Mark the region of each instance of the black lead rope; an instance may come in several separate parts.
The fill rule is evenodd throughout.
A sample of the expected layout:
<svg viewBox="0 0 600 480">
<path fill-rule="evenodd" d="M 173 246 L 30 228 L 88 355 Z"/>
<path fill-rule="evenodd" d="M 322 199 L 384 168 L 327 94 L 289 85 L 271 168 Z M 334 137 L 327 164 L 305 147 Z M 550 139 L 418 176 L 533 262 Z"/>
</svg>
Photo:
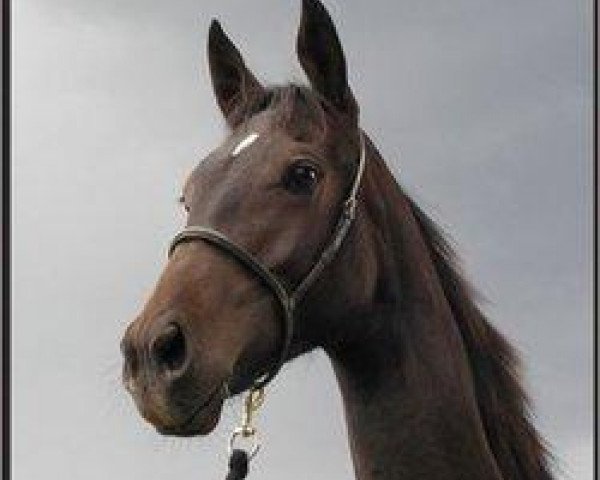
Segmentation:
<svg viewBox="0 0 600 480">
<path fill-rule="evenodd" d="M 234 449 L 230 455 L 228 466 L 229 466 L 229 470 L 225 480 L 241 480 L 245 479 L 248 473 L 249 469 L 249 457 L 248 453 L 244 450 L 240 449 Z"/>
<path fill-rule="evenodd" d="M 289 293 L 282 281 L 266 266 L 246 250 L 218 231 L 206 226 L 189 226 L 177 233 L 170 244 L 168 252 L 170 256 L 179 244 L 192 241 L 203 241 L 221 249 L 233 257 L 263 281 L 271 289 L 282 308 L 283 340 L 278 361 L 267 374 L 256 381 L 247 396 L 245 410 L 241 426 L 235 429 L 230 438 L 229 445 L 229 471 L 225 480 L 243 480 L 248 474 L 249 464 L 260 448 L 256 430 L 252 425 L 252 417 L 263 403 L 265 386 L 278 372 L 286 359 L 293 331 L 294 311 L 296 306 L 302 299 L 309 288 L 319 277 L 335 256 L 347 234 L 356 214 L 356 198 L 365 166 L 366 155 L 365 140 L 361 131 L 360 138 L 360 155 L 356 175 L 350 191 L 342 206 L 342 210 L 330 242 L 321 253 L 320 257 L 297 287 Z M 237 438 L 252 439 L 254 444 L 250 451 L 234 447 Z"/>
</svg>

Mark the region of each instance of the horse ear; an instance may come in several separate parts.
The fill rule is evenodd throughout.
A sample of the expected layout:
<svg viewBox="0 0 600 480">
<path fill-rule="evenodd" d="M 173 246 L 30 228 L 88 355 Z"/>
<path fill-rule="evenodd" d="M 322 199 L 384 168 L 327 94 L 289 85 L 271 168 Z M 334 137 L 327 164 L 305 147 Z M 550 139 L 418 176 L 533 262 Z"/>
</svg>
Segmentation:
<svg viewBox="0 0 600 480">
<path fill-rule="evenodd" d="M 246 66 L 240 53 L 224 32 L 219 22 L 214 18 L 210 26 L 208 40 L 208 55 L 211 78 L 217 102 L 225 117 L 229 126 L 233 128 L 237 125 L 245 109 L 252 99 L 264 93 L 262 86 Z"/>
<path fill-rule="evenodd" d="M 299 60 L 313 88 L 340 110 L 347 113 L 357 114 L 357 106 L 347 81 L 347 70 L 345 58 L 341 44 L 330 16 L 320 0 L 303 0 L 301 20 L 297 40 L 297 52 Z"/>
</svg>

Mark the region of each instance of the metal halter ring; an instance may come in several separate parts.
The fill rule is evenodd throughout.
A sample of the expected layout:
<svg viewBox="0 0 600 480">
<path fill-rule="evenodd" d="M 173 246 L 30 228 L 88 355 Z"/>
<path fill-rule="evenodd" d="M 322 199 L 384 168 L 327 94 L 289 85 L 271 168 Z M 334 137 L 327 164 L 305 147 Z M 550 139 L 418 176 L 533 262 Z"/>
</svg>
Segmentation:
<svg viewBox="0 0 600 480">
<path fill-rule="evenodd" d="M 256 428 L 253 425 L 253 418 L 264 402 L 264 388 L 252 388 L 248 393 L 245 400 L 245 406 L 242 418 L 241 426 L 234 430 L 229 440 L 228 451 L 230 457 L 234 449 L 235 442 L 238 437 L 241 437 L 245 439 L 252 438 L 253 442 L 252 448 L 249 450 L 248 455 L 249 460 L 252 460 L 258 452 L 260 448 L 260 444 Z"/>
<path fill-rule="evenodd" d="M 237 427 L 232 433 L 229 440 L 228 449 L 228 453 L 230 457 L 235 448 L 235 442 L 238 437 L 247 438 L 253 438 L 253 443 L 251 448 L 248 452 L 248 459 L 251 460 L 254 458 L 260 449 L 261 444 L 260 443 L 257 431 L 253 428 L 248 429 L 244 427 Z"/>
</svg>

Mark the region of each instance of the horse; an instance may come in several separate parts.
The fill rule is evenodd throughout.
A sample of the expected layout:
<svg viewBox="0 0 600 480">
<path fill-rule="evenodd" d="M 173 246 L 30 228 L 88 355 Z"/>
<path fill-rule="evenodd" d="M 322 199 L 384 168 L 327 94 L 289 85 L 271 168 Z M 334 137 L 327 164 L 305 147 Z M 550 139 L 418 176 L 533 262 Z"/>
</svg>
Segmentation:
<svg viewBox="0 0 600 480">
<path fill-rule="evenodd" d="M 124 355 L 123 382 L 143 417 L 165 436 L 208 435 L 217 425 L 225 399 L 269 382 L 282 364 L 319 347 L 329 356 L 341 391 L 354 470 L 358 480 L 425 479 L 547 480 L 553 478 L 549 451 L 530 420 L 530 404 L 521 383 L 520 364 L 513 348 L 482 312 L 452 250 L 439 228 L 402 189 L 367 134 L 359 127 L 359 108 L 348 81 L 346 59 L 332 19 L 320 0 L 303 0 L 296 49 L 309 85 L 293 83 L 264 87 L 249 69 L 217 20 L 211 22 L 208 39 L 209 71 L 216 99 L 229 130 L 228 138 L 196 166 L 183 185 L 181 203 L 187 214 L 186 228 L 172 242 L 168 262 L 141 313 L 127 328 L 120 346 Z"/>
</svg>

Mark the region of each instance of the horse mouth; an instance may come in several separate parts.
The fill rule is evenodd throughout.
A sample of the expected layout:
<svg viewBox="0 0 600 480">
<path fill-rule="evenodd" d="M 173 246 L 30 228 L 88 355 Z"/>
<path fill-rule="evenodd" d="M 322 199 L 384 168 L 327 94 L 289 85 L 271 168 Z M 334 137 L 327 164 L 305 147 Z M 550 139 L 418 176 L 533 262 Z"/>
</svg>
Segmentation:
<svg viewBox="0 0 600 480">
<path fill-rule="evenodd" d="M 203 402 L 196 406 L 183 422 L 181 422 L 176 425 L 155 425 L 156 430 L 162 435 L 170 436 L 187 437 L 209 434 L 216 426 L 220 417 L 221 408 L 225 399 L 224 392 L 224 387 L 221 383 L 217 388 L 215 388 Z"/>
</svg>

